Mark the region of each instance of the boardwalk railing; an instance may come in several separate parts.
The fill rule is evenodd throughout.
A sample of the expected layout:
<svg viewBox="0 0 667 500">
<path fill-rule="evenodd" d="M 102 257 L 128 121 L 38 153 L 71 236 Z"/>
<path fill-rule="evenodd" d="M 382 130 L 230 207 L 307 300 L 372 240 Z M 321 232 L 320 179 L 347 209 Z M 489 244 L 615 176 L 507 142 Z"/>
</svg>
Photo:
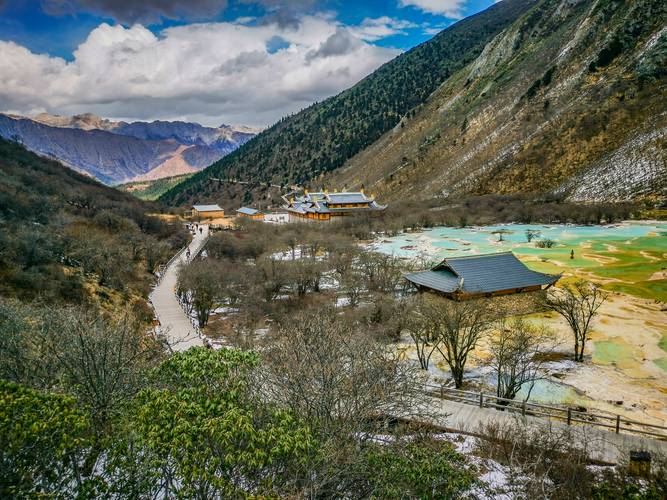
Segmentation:
<svg viewBox="0 0 667 500">
<path fill-rule="evenodd" d="M 429 394 L 448 400 L 479 406 L 481 408 L 492 408 L 508 412 L 531 416 L 542 417 L 559 420 L 567 423 L 567 425 L 579 424 L 604 428 L 615 433 L 631 433 L 649 436 L 663 440 L 667 440 L 667 426 L 649 424 L 628 419 L 620 415 L 603 415 L 577 409 L 567 408 L 555 405 L 547 405 L 502 398 L 495 395 L 478 392 L 465 391 L 448 387 L 427 384 L 426 389 Z"/>
<path fill-rule="evenodd" d="M 158 277 L 156 285 L 159 285 L 163 279 L 166 273 L 166 271 L 177 258 L 179 258 L 182 253 L 186 251 L 189 245 L 187 245 L 182 248 L 175 254 L 173 255 L 167 263 L 158 267 Z"/>
<path fill-rule="evenodd" d="M 198 319 L 192 316 L 192 308 L 190 303 L 179 294 L 176 294 L 177 301 L 190 322 L 197 336 L 201 338 L 202 334 Z M 199 245 L 186 260 L 188 262 L 194 260 L 204 247 L 206 242 L 208 239 L 208 234 Z M 165 267 L 165 270 L 172 264 L 175 259 L 179 257 L 182 253 L 188 249 L 190 245 L 187 245 L 173 256 Z M 161 281 L 162 276 L 161 276 L 157 283 Z"/>
</svg>

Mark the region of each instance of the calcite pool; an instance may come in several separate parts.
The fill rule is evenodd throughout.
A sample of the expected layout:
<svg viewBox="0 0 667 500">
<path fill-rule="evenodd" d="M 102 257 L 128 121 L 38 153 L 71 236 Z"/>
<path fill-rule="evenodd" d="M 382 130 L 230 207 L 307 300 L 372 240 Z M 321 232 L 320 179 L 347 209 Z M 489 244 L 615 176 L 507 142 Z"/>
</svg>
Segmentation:
<svg viewBox="0 0 667 500">
<path fill-rule="evenodd" d="M 555 273 L 573 273 L 591 277 L 595 276 L 605 288 L 649 299 L 667 300 L 667 223 L 646 221 L 595 226 L 524 224 L 507 224 L 490 226 L 458 228 L 452 227 L 438 227 L 412 233 L 404 233 L 395 237 L 378 239 L 370 244 L 371 249 L 406 259 L 419 257 L 432 262 L 448 257 L 512 251 L 536 271 Z M 555 245 L 550 248 L 539 248 L 535 243 L 541 240 L 551 240 Z M 535 231 L 536 235 L 531 242 L 527 241 L 527 231 Z"/>
<path fill-rule="evenodd" d="M 556 242 L 556 247 L 576 248 L 583 244 L 606 243 L 628 244 L 639 239 L 657 237 L 665 245 L 667 238 L 667 223 L 642 222 L 608 225 L 592 226 L 524 224 L 506 224 L 490 226 L 457 228 L 458 227 L 439 227 L 427 229 L 416 233 L 404 233 L 395 237 L 379 240 L 373 243 L 372 247 L 381 252 L 403 257 L 413 257 L 423 254 L 435 258 L 479 254 L 506 251 L 513 251 L 519 254 L 532 254 L 549 253 L 550 249 L 535 248 L 535 241 L 549 239 Z M 529 230 L 538 232 L 532 243 L 528 243 L 526 234 Z M 662 249 L 667 250 L 667 245 Z"/>
<path fill-rule="evenodd" d="M 547 379 L 537 382 L 530 400 L 548 403 L 585 404 L 598 409 L 624 413 L 630 417 L 667 424 L 667 287 L 667 223 L 650 221 L 594 226 L 547 224 L 508 224 L 467 228 L 438 227 L 375 240 L 368 245 L 371 249 L 406 259 L 423 258 L 425 267 L 446 257 L 512 251 L 532 269 L 543 272 L 563 274 L 565 278 L 578 277 L 593 281 L 607 290 L 615 292 L 601 309 L 587 348 L 588 362 L 564 372 L 562 380 Z M 536 319 L 556 331 L 566 354 L 570 342 L 568 326 L 554 313 L 534 315 Z M 535 242 L 544 239 L 554 240 L 554 247 L 540 249 Z M 537 231 L 536 237 L 529 244 L 526 234 L 528 230 Z"/>
</svg>

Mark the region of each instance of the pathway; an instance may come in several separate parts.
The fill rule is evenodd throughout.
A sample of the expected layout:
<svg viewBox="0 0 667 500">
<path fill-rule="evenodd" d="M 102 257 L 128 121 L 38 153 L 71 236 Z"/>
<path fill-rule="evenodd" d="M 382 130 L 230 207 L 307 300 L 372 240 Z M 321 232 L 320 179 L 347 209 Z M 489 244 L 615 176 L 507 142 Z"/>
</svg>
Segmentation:
<svg viewBox="0 0 667 500">
<path fill-rule="evenodd" d="M 177 273 L 179 265 L 186 261 L 186 252 L 182 251 L 177 257 L 173 259 L 165 270 L 162 279 L 150 294 L 149 299 L 152 304 L 159 322 L 161 331 L 166 337 L 170 348 L 174 351 L 184 351 L 193 346 L 204 346 L 203 341 L 178 302 L 176 294 Z M 200 250 L 208 236 L 208 226 L 204 226 L 202 235 L 198 231 L 189 245 L 191 255 L 195 256 Z"/>
<path fill-rule="evenodd" d="M 571 432 L 572 443 L 584 445 L 589 458 L 597 461 L 616 464 L 628 457 L 630 451 L 648 451 L 657 456 L 667 456 L 667 442 L 638 435 L 623 433 L 618 434 L 603 429 L 580 425 L 569 426 L 565 423 L 560 421 L 499 411 L 492 408 L 480 408 L 474 405 L 442 399 L 432 399 L 437 415 L 431 417 L 433 423 L 443 426 L 450 430 L 480 435 L 485 434 L 484 427 L 495 424 L 501 426 L 511 426 L 524 425 L 534 429 L 544 428 L 546 432 Z"/>
</svg>

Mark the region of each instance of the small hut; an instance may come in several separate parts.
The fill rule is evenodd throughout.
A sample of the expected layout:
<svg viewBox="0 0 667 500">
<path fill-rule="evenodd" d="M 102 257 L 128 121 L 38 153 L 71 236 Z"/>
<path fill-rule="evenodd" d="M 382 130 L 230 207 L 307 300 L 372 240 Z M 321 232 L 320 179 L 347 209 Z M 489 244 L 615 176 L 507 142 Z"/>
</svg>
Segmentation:
<svg viewBox="0 0 667 500">
<path fill-rule="evenodd" d="M 224 209 L 215 203 L 211 205 L 194 205 L 192 208 L 192 217 L 199 217 L 203 219 L 211 219 L 224 218 Z"/>
<path fill-rule="evenodd" d="M 242 207 L 236 210 L 239 217 L 243 217 L 248 218 L 254 220 L 262 221 L 264 218 L 264 213 L 259 210 L 253 208 L 247 207 Z"/>
</svg>

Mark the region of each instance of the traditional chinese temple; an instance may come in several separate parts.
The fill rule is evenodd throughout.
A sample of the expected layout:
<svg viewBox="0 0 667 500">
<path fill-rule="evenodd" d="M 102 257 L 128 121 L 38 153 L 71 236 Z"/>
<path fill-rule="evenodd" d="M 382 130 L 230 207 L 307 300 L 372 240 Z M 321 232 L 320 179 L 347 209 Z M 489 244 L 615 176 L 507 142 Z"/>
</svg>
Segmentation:
<svg viewBox="0 0 667 500">
<path fill-rule="evenodd" d="M 285 199 L 286 204 L 284 208 L 288 211 L 291 219 L 300 219 L 322 221 L 328 221 L 337 217 L 358 215 L 364 213 L 378 214 L 386 210 L 387 206 L 378 204 L 372 196 L 367 196 L 363 191 L 355 192 L 337 192 L 331 193 L 327 191 L 310 193 L 306 190 L 302 196 Z"/>
</svg>

